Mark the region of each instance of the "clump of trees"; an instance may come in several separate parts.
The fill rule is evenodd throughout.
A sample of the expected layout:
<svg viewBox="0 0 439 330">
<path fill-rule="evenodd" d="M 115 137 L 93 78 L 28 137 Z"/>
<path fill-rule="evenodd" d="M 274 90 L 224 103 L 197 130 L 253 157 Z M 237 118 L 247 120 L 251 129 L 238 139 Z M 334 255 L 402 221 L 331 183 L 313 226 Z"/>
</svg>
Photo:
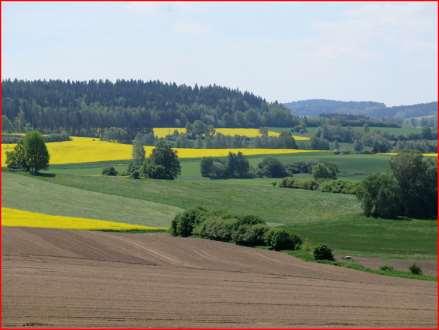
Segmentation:
<svg viewBox="0 0 439 330">
<path fill-rule="evenodd" d="M 271 157 L 266 157 L 268 158 L 264 158 L 258 165 L 258 169 L 257 172 L 258 176 L 263 177 L 277 178 L 281 178 L 287 176 L 287 171 L 285 167 L 278 159 Z"/>
<path fill-rule="evenodd" d="M 28 171 L 33 175 L 37 175 L 40 170 L 47 169 L 49 165 L 49 153 L 43 138 L 39 132 L 35 131 L 32 131 L 25 134 L 23 140 L 17 143 L 14 150 L 6 153 L 6 164 L 8 169 Z"/>
<path fill-rule="evenodd" d="M 138 179 L 142 177 L 147 178 L 172 180 L 176 179 L 181 172 L 181 166 L 178 157 L 177 152 L 172 149 L 165 141 L 161 140 L 157 143 L 147 159 L 145 156 L 144 146 L 141 138 L 135 138 L 133 142 L 132 161 L 128 164 L 127 174 L 134 179 Z"/>
<path fill-rule="evenodd" d="M 387 218 L 394 218 L 401 216 L 419 218 L 437 218 L 437 165 L 434 161 L 424 158 L 421 153 L 415 152 L 403 152 L 391 158 L 390 163 L 391 172 L 383 174 L 375 174 L 371 175 L 362 181 L 357 194 L 362 206 L 364 214 L 367 216 Z"/>
<path fill-rule="evenodd" d="M 281 229 L 270 228 L 263 219 L 253 215 L 241 216 L 234 216 L 220 212 L 213 212 L 201 207 L 185 211 L 175 217 L 171 224 L 170 233 L 175 236 L 187 237 L 192 235 L 213 240 L 228 242 L 234 242 L 235 244 L 249 246 L 265 245 L 274 250 L 283 250 L 287 249 L 294 250 L 299 248 L 302 243 L 300 237 Z"/>
<path fill-rule="evenodd" d="M 213 179 L 238 178 L 249 178 L 254 177 L 253 171 L 248 161 L 241 152 L 236 153 L 229 153 L 227 159 L 208 157 L 202 159 L 200 165 L 200 169 L 202 177 L 207 177 Z"/>
</svg>

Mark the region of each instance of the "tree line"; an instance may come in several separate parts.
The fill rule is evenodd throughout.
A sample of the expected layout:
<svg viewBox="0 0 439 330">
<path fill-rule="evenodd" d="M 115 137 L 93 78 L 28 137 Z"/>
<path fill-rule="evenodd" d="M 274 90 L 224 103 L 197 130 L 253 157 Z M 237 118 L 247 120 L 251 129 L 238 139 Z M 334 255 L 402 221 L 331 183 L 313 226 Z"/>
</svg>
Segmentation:
<svg viewBox="0 0 439 330">
<path fill-rule="evenodd" d="M 183 127 L 197 120 L 215 127 L 252 127 L 273 126 L 284 127 L 295 126 L 298 121 L 285 107 L 277 103 L 270 103 L 263 99 L 250 93 L 213 85 L 203 87 L 182 85 L 157 81 L 125 80 L 110 81 L 106 80 L 75 81 L 49 80 L 4 80 L 3 85 L 3 130 L 23 131 L 27 129 L 37 129 L 45 133 L 66 131 L 69 135 L 100 136 L 103 129 L 112 127 L 123 128 L 133 136 L 139 131 L 147 127 Z"/>
</svg>

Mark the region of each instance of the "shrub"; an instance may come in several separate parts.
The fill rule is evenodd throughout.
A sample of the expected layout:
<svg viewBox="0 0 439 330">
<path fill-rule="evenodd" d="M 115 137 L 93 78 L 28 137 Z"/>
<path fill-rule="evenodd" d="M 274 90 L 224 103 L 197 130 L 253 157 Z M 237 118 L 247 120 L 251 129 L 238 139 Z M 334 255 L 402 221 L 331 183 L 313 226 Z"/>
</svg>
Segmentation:
<svg viewBox="0 0 439 330">
<path fill-rule="evenodd" d="M 287 231 L 280 229 L 271 229 L 266 233 L 265 237 L 265 241 L 268 246 L 272 249 L 276 250 L 276 251 L 288 249 L 295 250 L 301 245 L 302 241 L 299 236 L 289 234 Z"/>
<path fill-rule="evenodd" d="M 259 217 L 258 216 L 250 215 L 246 215 L 248 216 L 244 216 L 238 217 L 238 225 L 252 225 L 261 224 L 265 224 L 265 221 Z"/>
<path fill-rule="evenodd" d="M 198 224 L 205 220 L 208 212 L 203 208 L 199 207 L 184 211 L 183 213 L 177 214 L 175 218 L 171 221 L 170 233 L 175 236 L 187 237 L 192 235 L 194 227 Z"/>
<path fill-rule="evenodd" d="M 112 166 L 108 166 L 110 167 L 107 167 L 102 170 L 102 174 L 104 175 L 113 176 L 117 176 L 118 174 L 117 170 Z"/>
<path fill-rule="evenodd" d="M 130 177 L 134 179 L 140 179 L 140 173 L 138 169 L 135 169 L 130 172 Z"/>
<path fill-rule="evenodd" d="M 337 177 L 338 168 L 335 164 L 325 163 L 318 163 L 312 167 L 312 172 L 314 179 L 336 179 Z"/>
<path fill-rule="evenodd" d="M 264 238 L 266 233 L 270 228 L 264 224 L 258 224 L 252 225 L 248 224 L 244 224 L 239 226 L 232 234 L 232 239 L 236 244 L 248 246 L 263 245 L 265 241 Z"/>
<path fill-rule="evenodd" d="M 315 261 L 316 260 L 324 260 L 335 261 L 335 259 L 334 257 L 331 249 L 325 245 L 320 245 L 320 246 L 315 248 L 313 253 Z"/>
<path fill-rule="evenodd" d="M 359 184 L 359 183 L 349 181 L 341 180 L 329 180 L 322 182 L 320 185 L 320 190 L 323 192 L 341 193 L 344 194 L 356 194 L 358 190 Z"/>
<path fill-rule="evenodd" d="M 282 179 L 279 185 L 280 187 L 287 188 L 303 189 L 310 190 L 316 190 L 319 188 L 319 184 L 317 181 L 310 179 L 301 179 L 289 177 Z"/>
<path fill-rule="evenodd" d="M 384 265 L 380 267 L 380 270 L 383 271 L 389 272 L 394 271 L 394 268 L 392 266 L 386 265 Z"/>
<path fill-rule="evenodd" d="M 238 220 L 235 218 L 231 218 L 225 219 L 221 217 L 217 216 L 210 216 L 209 218 L 201 222 L 194 228 L 193 233 L 194 234 L 204 238 L 221 241 L 228 242 L 232 240 L 232 236 L 237 227 Z"/>
<path fill-rule="evenodd" d="M 422 270 L 418 265 L 414 264 L 412 264 L 409 268 L 410 272 L 415 275 L 421 275 L 423 274 Z"/>
</svg>

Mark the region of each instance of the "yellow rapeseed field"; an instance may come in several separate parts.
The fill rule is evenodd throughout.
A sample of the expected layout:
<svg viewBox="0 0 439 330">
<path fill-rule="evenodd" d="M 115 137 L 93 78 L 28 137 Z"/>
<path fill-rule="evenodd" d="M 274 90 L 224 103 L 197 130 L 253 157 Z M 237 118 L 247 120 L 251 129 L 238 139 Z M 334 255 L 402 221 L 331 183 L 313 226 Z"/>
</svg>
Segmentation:
<svg viewBox="0 0 439 330">
<path fill-rule="evenodd" d="M 436 157 L 437 159 L 438 154 L 436 153 L 423 153 L 422 155 L 426 157 Z M 398 154 L 399 153 L 394 152 L 391 152 L 387 153 L 378 153 L 382 155 L 387 155 L 394 156 Z"/>
<path fill-rule="evenodd" d="M 138 230 L 147 231 L 164 231 L 166 228 L 129 224 L 103 220 L 99 220 L 87 218 L 61 216 L 39 213 L 9 208 L 2 208 L 2 225 L 9 227 L 22 227 L 45 228 L 59 229 L 82 230 L 97 230 L 120 231 Z"/>
<path fill-rule="evenodd" d="M 78 137 L 72 137 L 72 141 L 52 142 L 46 144 L 50 155 L 50 164 L 64 164 L 83 163 L 105 161 L 128 160 L 132 158 L 132 146 L 127 144 L 123 144 L 112 142 L 102 141 L 96 138 Z M 245 155 L 291 154 L 301 152 L 311 152 L 316 150 L 285 149 L 240 148 L 220 149 L 203 149 L 181 148 L 176 148 L 179 158 L 186 158 L 217 157 L 225 156 L 230 152 L 236 152 L 240 151 Z M 13 150 L 15 144 L 2 144 L 2 166 L 5 166 L 6 156 L 6 151 Z M 153 147 L 148 145 L 145 149 L 148 156 L 151 152 Z"/>
<path fill-rule="evenodd" d="M 237 135 L 242 136 L 253 138 L 261 136 L 260 130 L 255 128 L 215 128 L 215 132 L 228 136 L 233 136 Z M 172 135 L 176 130 L 181 134 L 187 133 L 185 128 L 169 128 L 153 128 L 154 135 L 160 138 L 167 137 L 165 136 Z M 295 141 L 307 141 L 311 138 L 304 136 L 294 135 Z M 279 136 L 279 132 L 269 130 L 268 135 L 272 137 L 276 137 Z"/>
<path fill-rule="evenodd" d="M 154 137 L 155 136 L 159 138 L 163 138 L 170 135 L 173 135 L 175 131 L 177 131 L 181 134 L 185 134 L 186 132 L 186 128 L 172 128 L 167 127 L 169 128 L 153 128 Z"/>
</svg>

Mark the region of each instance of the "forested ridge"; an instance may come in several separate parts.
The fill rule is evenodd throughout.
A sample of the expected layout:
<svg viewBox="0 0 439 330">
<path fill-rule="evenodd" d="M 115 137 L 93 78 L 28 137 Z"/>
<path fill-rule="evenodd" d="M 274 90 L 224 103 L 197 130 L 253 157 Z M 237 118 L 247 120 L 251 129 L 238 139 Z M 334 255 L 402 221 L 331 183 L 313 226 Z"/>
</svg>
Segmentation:
<svg viewBox="0 0 439 330">
<path fill-rule="evenodd" d="M 436 116 L 437 112 L 437 102 L 423 103 L 411 105 L 406 105 L 387 107 L 384 103 L 365 101 L 360 102 L 348 101 L 340 101 L 321 99 L 316 99 L 312 100 L 304 100 L 287 103 L 283 105 L 291 110 L 294 115 L 301 116 L 314 116 L 332 114 L 347 114 L 362 115 L 377 119 L 387 119 L 400 120 L 425 116 Z"/>
<path fill-rule="evenodd" d="M 70 134 L 93 135 L 101 129 L 111 127 L 119 127 L 131 131 L 140 130 L 146 127 L 184 127 L 188 124 L 198 120 L 215 127 L 254 127 L 269 126 L 288 127 L 293 126 L 298 122 L 283 105 L 276 103 L 269 103 L 262 98 L 249 93 L 214 85 L 204 87 L 180 85 L 158 81 L 120 80 L 113 82 L 106 80 L 77 81 L 47 80 L 4 80 L 3 85 L 3 112 L 6 129 L 11 125 L 11 130 L 21 131 L 27 125 L 45 132 L 65 131 Z"/>
</svg>

